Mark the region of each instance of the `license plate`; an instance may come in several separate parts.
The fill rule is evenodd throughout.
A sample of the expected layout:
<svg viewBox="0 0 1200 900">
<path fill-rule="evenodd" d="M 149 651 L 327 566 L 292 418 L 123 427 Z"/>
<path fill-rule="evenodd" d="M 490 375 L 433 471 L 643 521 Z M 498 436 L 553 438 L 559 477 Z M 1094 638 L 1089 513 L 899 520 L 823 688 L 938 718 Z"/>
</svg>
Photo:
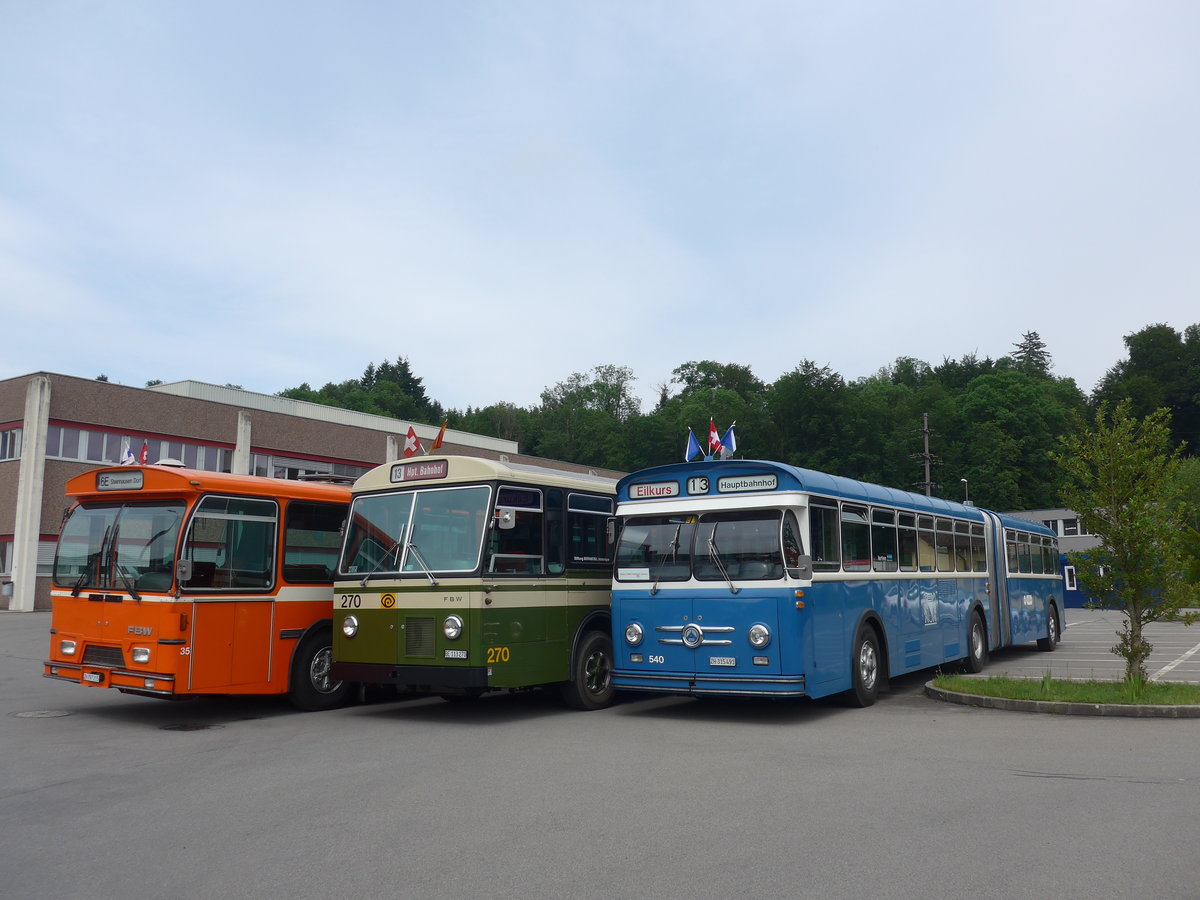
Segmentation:
<svg viewBox="0 0 1200 900">
<path fill-rule="evenodd" d="M 711 666 L 735 667 L 737 663 L 736 658 L 730 657 L 710 657 L 709 661 Z"/>
<path fill-rule="evenodd" d="M 460 659 L 464 660 L 467 659 L 467 650 L 452 650 L 448 649 L 444 651 L 444 658 L 449 659 Z"/>
<path fill-rule="evenodd" d="M 97 672 L 85 672 L 82 676 L 83 681 L 94 683 L 101 683 L 103 680 L 103 673 Z"/>
</svg>

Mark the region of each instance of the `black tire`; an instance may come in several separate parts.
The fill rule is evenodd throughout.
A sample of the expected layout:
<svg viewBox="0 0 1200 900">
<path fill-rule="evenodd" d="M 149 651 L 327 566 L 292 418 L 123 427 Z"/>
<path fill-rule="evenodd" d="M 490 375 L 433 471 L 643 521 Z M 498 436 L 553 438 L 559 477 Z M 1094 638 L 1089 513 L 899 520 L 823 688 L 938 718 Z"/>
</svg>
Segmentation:
<svg viewBox="0 0 1200 900">
<path fill-rule="evenodd" d="M 987 660 L 988 653 L 986 632 L 983 621 L 978 611 L 972 612 L 968 633 L 967 647 L 968 652 L 963 661 L 963 670 L 970 673 L 978 673 L 982 671 Z"/>
<path fill-rule="evenodd" d="M 296 708 L 306 711 L 316 711 L 336 708 L 345 702 L 351 686 L 349 682 L 333 680 L 330 674 L 332 662 L 332 640 L 329 632 L 317 632 L 304 639 L 293 658 L 289 699 Z"/>
<path fill-rule="evenodd" d="M 882 659 L 878 636 L 874 628 L 868 625 L 863 625 L 859 629 L 851 659 L 852 677 L 852 688 L 848 695 L 852 705 L 865 708 L 874 704 L 878 696 L 880 685 Z"/>
<path fill-rule="evenodd" d="M 1039 638 L 1037 642 L 1039 649 L 1048 652 L 1055 650 L 1061 639 L 1057 609 L 1054 604 L 1049 604 L 1047 611 L 1047 626 L 1048 636 L 1045 638 Z"/>
<path fill-rule="evenodd" d="M 611 638 L 605 633 L 593 631 L 585 635 L 578 648 L 571 665 L 571 680 L 561 683 L 560 690 L 564 702 L 572 708 L 580 710 L 593 710 L 605 708 L 611 705 L 615 691 L 612 683 L 613 653 Z"/>
</svg>

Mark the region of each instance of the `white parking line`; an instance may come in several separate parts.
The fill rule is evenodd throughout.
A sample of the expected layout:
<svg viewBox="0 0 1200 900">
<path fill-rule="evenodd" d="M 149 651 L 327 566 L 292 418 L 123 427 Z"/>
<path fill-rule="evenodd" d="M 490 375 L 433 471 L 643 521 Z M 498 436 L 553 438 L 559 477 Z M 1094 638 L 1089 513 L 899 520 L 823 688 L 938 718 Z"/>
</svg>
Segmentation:
<svg viewBox="0 0 1200 900">
<path fill-rule="evenodd" d="M 1179 657 L 1150 676 L 1149 681 L 1156 681 L 1162 676 L 1170 672 L 1193 656 L 1200 652 L 1200 643 L 1196 645 Z"/>
</svg>

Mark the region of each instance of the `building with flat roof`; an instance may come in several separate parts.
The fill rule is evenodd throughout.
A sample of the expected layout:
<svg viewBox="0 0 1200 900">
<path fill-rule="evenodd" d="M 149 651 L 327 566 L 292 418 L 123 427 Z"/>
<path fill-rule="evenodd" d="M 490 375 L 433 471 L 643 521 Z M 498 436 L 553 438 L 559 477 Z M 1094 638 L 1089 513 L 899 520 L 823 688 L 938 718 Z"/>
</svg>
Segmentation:
<svg viewBox="0 0 1200 900">
<path fill-rule="evenodd" d="M 144 457 L 148 463 L 171 459 L 191 468 L 286 478 L 323 475 L 356 477 L 377 465 L 401 458 L 410 426 L 426 448 L 435 440 L 439 427 L 193 381 L 141 388 L 41 372 L 0 381 L 0 606 L 14 611 L 50 608 L 50 577 L 59 529 L 66 509 L 65 482 L 87 469 Z M 447 429 L 441 452 L 527 463 L 617 477 L 620 473 L 520 455 L 517 442 Z"/>
</svg>

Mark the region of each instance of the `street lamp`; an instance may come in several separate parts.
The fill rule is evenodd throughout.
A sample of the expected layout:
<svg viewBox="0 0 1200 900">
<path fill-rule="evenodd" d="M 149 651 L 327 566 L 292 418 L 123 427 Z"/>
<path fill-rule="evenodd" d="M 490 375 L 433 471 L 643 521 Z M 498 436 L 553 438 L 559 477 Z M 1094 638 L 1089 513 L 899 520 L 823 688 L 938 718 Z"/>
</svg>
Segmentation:
<svg viewBox="0 0 1200 900">
<path fill-rule="evenodd" d="M 969 486 L 968 479 L 964 477 L 960 479 L 960 480 L 964 487 L 964 505 L 970 505 L 969 496 Z"/>
</svg>

